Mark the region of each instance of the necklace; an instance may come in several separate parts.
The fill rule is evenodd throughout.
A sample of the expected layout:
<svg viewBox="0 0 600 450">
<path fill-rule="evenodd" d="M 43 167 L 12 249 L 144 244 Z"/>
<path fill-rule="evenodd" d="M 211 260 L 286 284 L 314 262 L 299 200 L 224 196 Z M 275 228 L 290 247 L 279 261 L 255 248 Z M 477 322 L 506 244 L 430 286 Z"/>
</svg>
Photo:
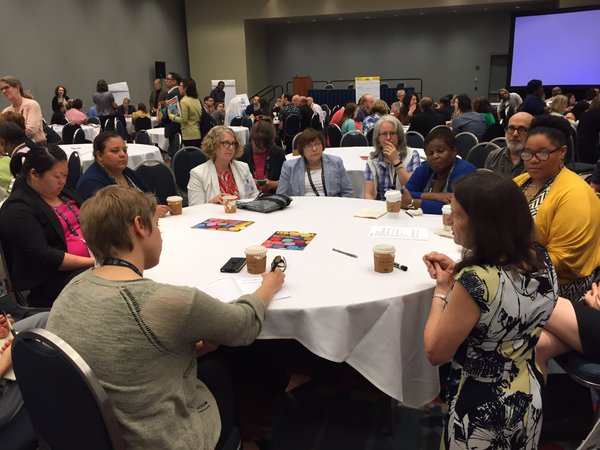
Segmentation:
<svg viewBox="0 0 600 450">
<path fill-rule="evenodd" d="M 306 171 L 309 183 L 313 191 L 316 196 L 320 196 L 320 195 L 313 182 L 310 168 L 308 162 L 305 157 L 305 163 Z M 324 196 L 327 196 L 327 191 L 325 183 L 324 171 L 324 167 L 321 159 L 320 161 L 321 177 L 324 194 Z"/>
<path fill-rule="evenodd" d="M 141 277 L 143 277 L 143 275 L 141 271 L 133 264 L 125 260 L 118 258 L 108 258 L 104 260 L 103 265 L 105 265 L 125 267 L 133 271 Z"/>
</svg>

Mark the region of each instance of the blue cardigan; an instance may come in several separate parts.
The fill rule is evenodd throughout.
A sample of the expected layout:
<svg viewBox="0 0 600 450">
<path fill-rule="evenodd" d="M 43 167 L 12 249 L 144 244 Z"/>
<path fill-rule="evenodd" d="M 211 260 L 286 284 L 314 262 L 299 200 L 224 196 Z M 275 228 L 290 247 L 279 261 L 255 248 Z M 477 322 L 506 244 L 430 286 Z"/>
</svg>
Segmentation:
<svg viewBox="0 0 600 450">
<path fill-rule="evenodd" d="M 323 154 L 322 159 L 325 181 L 325 185 L 328 196 L 349 197 L 353 197 L 354 193 L 347 173 L 344 167 L 342 159 L 336 156 Z M 285 194 L 289 196 L 305 196 L 305 176 L 306 172 L 304 158 L 300 157 L 295 159 L 285 161 L 282 167 L 277 190 L 277 194 Z"/>
<path fill-rule="evenodd" d="M 94 195 L 96 191 L 104 187 L 117 184 L 115 180 L 98 164 L 95 161 L 82 175 L 77 184 L 76 190 L 80 197 L 85 200 Z M 133 169 L 126 167 L 123 173 L 141 190 L 145 192 L 149 192 L 149 189 Z"/>
<path fill-rule="evenodd" d="M 420 199 L 424 189 L 433 171 L 427 163 L 423 163 L 414 171 L 405 187 L 409 190 L 413 198 Z M 449 175 L 447 192 L 453 192 L 452 187 L 453 183 L 459 178 L 472 172 L 476 171 L 475 166 L 464 160 L 457 158 L 454 167 Z M 422 200 L 421 207 L 424 213 L 431 214 L 441 214 L 443 203 L 433 200 Z"/>
</svg>

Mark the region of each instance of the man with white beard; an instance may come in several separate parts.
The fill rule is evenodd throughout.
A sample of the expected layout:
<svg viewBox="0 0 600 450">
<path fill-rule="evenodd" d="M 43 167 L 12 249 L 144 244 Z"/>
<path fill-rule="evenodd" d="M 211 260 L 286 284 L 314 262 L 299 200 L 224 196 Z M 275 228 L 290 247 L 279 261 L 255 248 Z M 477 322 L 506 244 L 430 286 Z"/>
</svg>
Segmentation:
<svg viewBox="0 0 600 450">
<path fill-rule="evenodd" d="M 525 112 L 520 112 L 513 115 L 509 120 L 508 126 L 505 131 L 505 136 L 507 143 L 506 147 L 492 151 L 487 157 L 485 164 L 485 168 L 505 175 L 511 178 L 519 175 L 525 171 L 524 165 L 519 153 L 523 151 L 527 135 L 533 116 Z"/>
</svg>

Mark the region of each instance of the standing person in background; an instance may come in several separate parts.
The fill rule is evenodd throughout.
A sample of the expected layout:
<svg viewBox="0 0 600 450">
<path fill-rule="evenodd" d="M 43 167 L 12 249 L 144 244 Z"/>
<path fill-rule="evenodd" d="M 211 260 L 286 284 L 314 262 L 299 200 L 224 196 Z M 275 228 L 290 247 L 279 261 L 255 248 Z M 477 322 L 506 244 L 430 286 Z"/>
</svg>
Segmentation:
<svg viewBox="0 0 600 450">
<path fill-rule="evenodd" d="M 12 105 L 2 110 L 3 113 L 11 111 L 22 115 L 25 122 L 25 130 L 27 137 L 39 144 L 46 143 L 46 136 L 43 130 L 42 115 L 40 105 L 34 100 L 25 96 L 22 84 L 19 80 L 11 76 L 6 76 L 0 79 L 0 89 L 5 97 Z"/>
<path fill-rule="evenodd" d="M 167 94 L 167 101 L 177 97 L 181 100 L 179 86 L 182 80 L 181 76 L 177 73 L 173 72 L 168 72 L 166 80 L 166 84 L 168 89 Z M 171 149 L 172 141 L 176 134 L 180 132 L 181 128 L 179 123 L 171 121 L 168 114 L 162 114 L 162 121 L 164 124 L 164 135 L 169 141 L 169 149 Z"/>
<path fill-rule="evenodd" d="M 519 94 L 515 93 L 510 93 L 507 89 L 503 88 L 498 91 L 498 96 L 500 102 L 497 108 L 497 114 L 499 119 L 499 123 L 503 125 L 505 129 L 506 128 L 510 119 L 519 109 L 523 102 L 523 101 Z"/>
<path fill-rule="evenodd" d="M 214 100 L 214 102 L 221 102 L 225 103 L 225 94 L 224 90 L 225 84 L 223 81 L 219 81 L 217 85 L 214 89 L 211 90 L 210 95 Z"/>
<path fill-rule="evenodd" d="M 173 121 L 181 125 L 182 138 L 184 146 L 188 146 L 201 147 L 200 122 L 202 112 L 202 108 L 198 96 L 194 79 L 191 78 L 182 80 L 179 87 L 181 97 L 180 104 L 181 109 L 180 114 L 174 115 L 169 112 L 169 118 Z"/>
<path fill-rule="evenodd" d="M 52 110 L 55 112 L 61 108 L 59 107 L 63 104 L 61 103 L 67 102 L 69 101 L 69 97 L 67 95 L 67 91 L 65 87 L 61 85 L 58 85 L 55 89 L 55 94 L 52 100 Z"/>
<path fill-rule="evenodd" d="M 546 113 L 546 103 L 544 100 L 545 94 L 544 94 L 542 81 L 537 79 L 531 79 L 527 85 L 527 95 L 521 107 L 521 111 L 529 113 L 534 116 L 541 115 Z"/>
<path fill-rule="evenodd" d="M 151 111 L 151 115 L 155 116 L 159 107 L 160 101 L 166 100 L 167 96 L 167 91 L 163 88 L 161 79 L 158 78 L 153 81 L 153 88 L 150 94 L 149 99 L 149 104 Z"/>
<path fill-rule="evenodd" d="M 93 96 L 93 101 L 97 108 L 98 117 L 100 118 L 101 124 L 103 124 L 108 120 L 113 120 L 116 116 L 115 109 L 116 111 L 118 105 L 115 102 L 113 94 L 109 92 L 108 85 L 104 79 L 99 79 L 97 83 L 96 92 Z"/>
</svg>

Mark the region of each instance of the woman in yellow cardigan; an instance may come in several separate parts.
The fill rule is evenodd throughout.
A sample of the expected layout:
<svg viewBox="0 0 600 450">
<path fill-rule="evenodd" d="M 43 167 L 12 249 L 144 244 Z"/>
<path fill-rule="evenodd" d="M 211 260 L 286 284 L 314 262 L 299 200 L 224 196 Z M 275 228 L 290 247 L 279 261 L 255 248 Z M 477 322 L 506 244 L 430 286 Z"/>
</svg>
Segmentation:
<svg viewBox="0 0 600 450">
<path fill-rule="evenodd" d="M 567 144 L 571 131 L 571 127 L 568 121 L 562 117 L 543 115 L 535 118 L 531 124 L 524 150 L 521 154 L 527 172 L 513 179 L 522 188 L 535 221 L 539 240 L 546 248 L 555 266 L 558 277 L 560 295 L 573 300 L 579 300 L 591 287 L 591 283 L 600 278 L 600 201 L 589 185 L 576 174 L 564 167 L 564 160 L 567 150 Z"/>
<path fill-rule="evenodd" d="M 191 78 L 182 80 L 179 86 L 179 90 L 182 97 L 180 104 L 181 112 L 177 115 L 169 114 L 169 118 L 173 121 L 181 124 L 182 141 L 184 146 L 194 146 L 200 148 L 201 144 L 200 123 L 202 108 L 199 100 L 195 80 Z"/>
</svg>

